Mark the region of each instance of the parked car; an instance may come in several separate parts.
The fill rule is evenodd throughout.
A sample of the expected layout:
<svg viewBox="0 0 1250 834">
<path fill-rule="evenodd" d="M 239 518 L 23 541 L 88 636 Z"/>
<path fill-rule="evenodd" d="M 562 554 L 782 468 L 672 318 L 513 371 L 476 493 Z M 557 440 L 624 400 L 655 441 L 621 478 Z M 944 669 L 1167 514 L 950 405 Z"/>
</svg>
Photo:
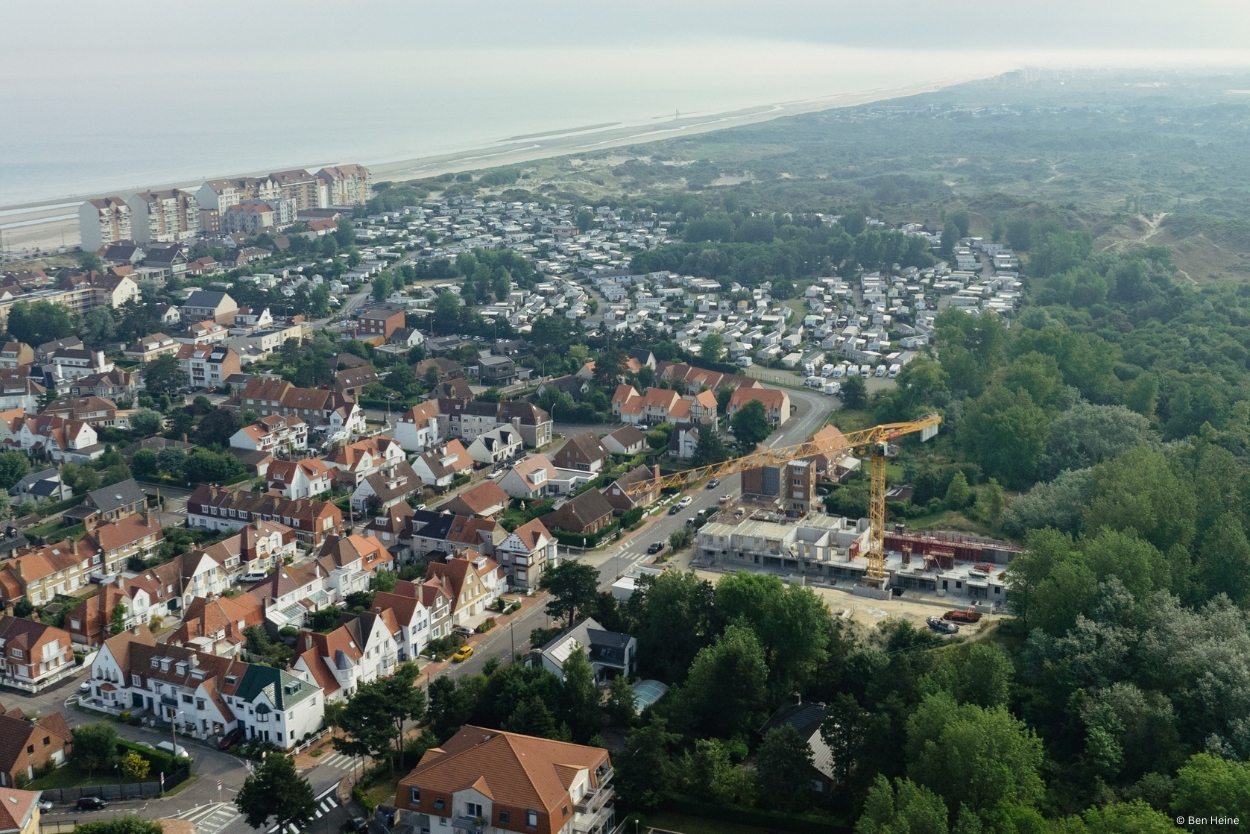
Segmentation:
<svg viewBox="0 0 1250 834">
<path fill-rule="evenodd" d="M 649 545 L 646 551 L 647 555 L 652 555 L 662 552 L 665 546 L 663 542 L 654 542 Z"/>
<path fill-rule="evenodd" d="M 76 808 L 83 811 L 98 810 L 106 808 L 108 804 L 105 800 L 99 797 L 88 796 L 77 799 Z"/>
<path fill-rule="evenodd" d="M 720 482 L 719 479 L 714 478 L 709 480 L 706 486 L 708 490 L 714 489 L 719 486 Z"/>
<path fill-rule="evenodd" d="M 674 504 L 670 508 L 667 515 L 675 515 L 679 513 L 681 509 L 681 505 Z"/>
<path fill-rule="evenodd" d="M 681 498 L 676 506 L 681 509 L 683 509 L 691 505 L 694 499 L 690 496 L 685 496 Z"/>
<path fill-rule="evenodd" d="M 926 619 L 929 628 L 935 632 L 942 634 L 954 634 L 959 632 L 959 626 L 949 622 L 945 621 L 938 617 L 931 616 Z"/>
<path fill-rule="evenodd" d="M 89 680 L 81 683 L 78 688 L 78 692 L 81 694 L 89 694 L 91 691 L 91 684 Z"/>
<path fill-rule="evenodd" d="M 473 647 L 468 645 L 461 646 L 452 656 L 451 661 L 457 663 L 462 662 L 470 658 L 474 653 Z"/>
<path fill-rule="evenodd" d="M 470 638 L 474 633 L 472 629 L 465 626 L 457 626 L 452 629 L 454 635 L 455 634 Z"/>
<path fill-rule="evenodd" d="M 172 742 L 161 742 L 156 745 L 156 749 L 168 753 L 177 757 L 191 758 L 190 754 L 185 748 L 180 745 L 176 745 Z"/>
<path fill-rule="evenodd" d="M 224 735 L 217 743 L 218 750 L 227 750 L 242 739 L 244 732 L 242 728 L 236 727 Z"/>
<path fill-rule="evenodd" d="M 354 816 L 346 821 L 342 827 L 342 831 L 351 834 L 362 834 L 369 831 L 369 825 L 366 818 L 358 816 Z"/>
</svg>

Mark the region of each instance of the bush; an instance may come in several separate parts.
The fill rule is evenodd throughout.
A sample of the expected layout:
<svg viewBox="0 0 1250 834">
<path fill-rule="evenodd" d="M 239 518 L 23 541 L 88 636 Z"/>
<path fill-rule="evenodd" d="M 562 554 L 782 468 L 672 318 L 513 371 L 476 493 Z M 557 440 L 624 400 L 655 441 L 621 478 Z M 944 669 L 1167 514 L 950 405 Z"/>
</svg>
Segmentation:
<svg viewBox="0 0 1250 834">
<path fill-rule="evenodd" d="M 487 632 L 496 626 L 496 622 L 494 618 L 486 618 L 483 622 L 478 625 L 475 630 L 479 634 Z"/>
</svg>

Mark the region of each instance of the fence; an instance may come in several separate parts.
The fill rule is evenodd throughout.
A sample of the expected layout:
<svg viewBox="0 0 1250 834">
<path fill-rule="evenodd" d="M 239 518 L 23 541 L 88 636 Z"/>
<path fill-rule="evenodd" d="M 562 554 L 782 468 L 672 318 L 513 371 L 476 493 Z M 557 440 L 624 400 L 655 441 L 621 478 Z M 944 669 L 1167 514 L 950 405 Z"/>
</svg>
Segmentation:
<svg viewBox="0 0 1250 834">
<path fill-rule="evenodd" d="M 161 783 L 157 780 L 133 783 L 84 787 L 47 788 L 42 790 L 42 798 L 57 804 L 74 804 L 79 798 L 94 796 L 110 801 L 133 799 L 145 799 L 159 796 L 162 792 Z M 182 780 L 175 781 L 167 778 L 167 785 L 172 787 Z"/>
</svg>

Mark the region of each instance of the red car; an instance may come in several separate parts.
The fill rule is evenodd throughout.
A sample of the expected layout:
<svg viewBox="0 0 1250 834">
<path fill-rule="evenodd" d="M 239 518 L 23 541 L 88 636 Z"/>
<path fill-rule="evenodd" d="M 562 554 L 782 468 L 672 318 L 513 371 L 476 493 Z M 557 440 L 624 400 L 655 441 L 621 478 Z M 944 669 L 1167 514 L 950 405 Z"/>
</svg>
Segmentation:
<svg viewBox="0 0 1250 834">
<path fill-rule="evenodd" d="M 217 743 L 218 750 L 224 750 L 228 749 L 241 740 L 243 736 L 243 732 L 242 728 L 237 727 L 226 733 Z"/>
</svg>

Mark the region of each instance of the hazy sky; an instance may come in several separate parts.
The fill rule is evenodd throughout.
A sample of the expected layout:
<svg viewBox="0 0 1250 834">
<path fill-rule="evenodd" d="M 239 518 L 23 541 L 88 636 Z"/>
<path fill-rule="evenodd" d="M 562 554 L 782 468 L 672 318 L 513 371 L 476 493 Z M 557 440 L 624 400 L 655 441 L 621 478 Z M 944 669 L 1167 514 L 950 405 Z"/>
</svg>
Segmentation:
<svg viewBox="0 0 1250 834">
<path fill-rule="evenodd" d="M 335 57 L 373 50 L 627 46 L 642 47 L 728 39 L 762 39 L 882 49 L 913 48 L 964 50 L 1243 50 L 1250 35 L 1250 4 L 1241 0 L 769 0 L 633 0 L 611 3 L 582 0 L 227 0 L 203 3 L 162 0 L 34 0 L 4 0 L 0 8 L 0 68 L 9 77 L 111 73 L 127 62 L 180 54 L 202 72 L 227 60 L 271 59 L 320 62 L 330 69 Z"/>
</svg>

